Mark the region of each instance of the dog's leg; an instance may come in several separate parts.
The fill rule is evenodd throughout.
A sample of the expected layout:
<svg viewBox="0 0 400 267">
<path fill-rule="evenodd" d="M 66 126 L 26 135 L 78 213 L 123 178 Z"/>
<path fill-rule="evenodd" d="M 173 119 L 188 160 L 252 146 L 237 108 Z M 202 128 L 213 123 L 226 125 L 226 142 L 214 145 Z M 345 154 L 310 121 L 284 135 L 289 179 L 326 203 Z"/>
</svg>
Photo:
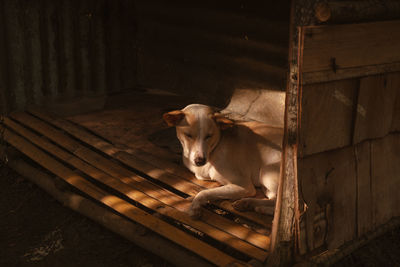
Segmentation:
<svg viewBox="0 0 400 267">
<path fill-rule="evenodd" d="M 226 199 L 234 200 L 255 195 L 256 191 L 253 185 L 247 187 L 243 187 L 238 185 L 232 184 L 228 184 L 223 186 L 215 188 L 204 190 L 198 193 L 194 198 L 190 207 L 189 214 L 191 217 L 198 218 L 201 216 L 201 206 L 206 204 L 209 201 L 213 201 L 217 200 Z"/>
<path fill-rule="evenodd" d="M 199 180 L 210 181 L 211 179 L 212 178 L 206 177 L 204 177 L 199 174 L 195 173 L 195 177 Z"/>
<path fill-rule="evenodd" d="M 260 213 L 269 215 L 273 215 L 275 208 L 275 203 L 278 184 L 279 176 L 279 163 L 280 162 L 263 167 L 260 171 L 260 181 L 263 186 L 262 188 L 267 199 L 261 199 L 247 198 L 241 199 L 233 203 L 234 208 L 240 211 L 255 211 Z"/>
<path fill-rule="evenodd" d="M 248 198 L 244 198 L 234 202 L 233 205 L 234 208 L 240 211 L 255 211 L 259 213 L 270 215 L 273 215 L 275 207 L 275 199 L 262 199 Z"/>
</svg>

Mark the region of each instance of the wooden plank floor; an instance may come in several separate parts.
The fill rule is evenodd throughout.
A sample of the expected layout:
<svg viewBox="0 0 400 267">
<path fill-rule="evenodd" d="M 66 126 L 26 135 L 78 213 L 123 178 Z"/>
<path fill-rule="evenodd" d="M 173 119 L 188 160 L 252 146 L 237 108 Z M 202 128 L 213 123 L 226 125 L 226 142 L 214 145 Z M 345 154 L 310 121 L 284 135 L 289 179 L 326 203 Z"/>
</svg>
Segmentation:
<svg viewBox="0 0 400 267">
<path fill-rule="evenodd" d="M 165 157 L 159 157 L 145 148 L 129 147 L 122 144 L 116 144 L 102 137 L 99 131 L 95 132 L 71 121 L 48 114 L 38 109 L 31 109 L 26 112 L 15 113 L 3 121 L 6 127 L 4 135 L 6 141 L 46 169 L 60 177 L 73 186 L 119 213 L 141 224 L 217 265 L 224 265 L 234 262 L 243 262 L 253 259 L 263 262 L 268 255 L 270 226 L 273 218 L 250 212 L 239 212 L 233 209 L 230 201 L 224 201 L 205 208 L 201 220 L 194 220 L 187 215 L 186 211 L 190 205 L 188 197 L 193 196 L 203 189 L 218 186 L 216 183 L 197 180 L 184 168 Z M 92 119 L 102 119 L 94 114 Z"/>
</svg>

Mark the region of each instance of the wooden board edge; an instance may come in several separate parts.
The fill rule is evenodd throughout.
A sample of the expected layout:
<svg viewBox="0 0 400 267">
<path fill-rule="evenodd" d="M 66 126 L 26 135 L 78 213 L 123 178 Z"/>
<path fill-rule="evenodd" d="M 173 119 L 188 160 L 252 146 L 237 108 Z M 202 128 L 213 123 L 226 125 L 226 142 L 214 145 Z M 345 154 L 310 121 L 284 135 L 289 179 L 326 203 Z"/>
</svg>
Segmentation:
<svg viewBox="0 0 400 267">
<path fill-rule="evenodd" d="M 344 73 L 349 72 L 349 69 L 357 69 L 366 66 L 395 63 L 400 61 L 400 54 L 397 47 L 400 42 L 400 36 L 397 30 L 400 24 L 400 20 L 389 20 L 385 21 L 334 25 L 323 25 L 303 26 L 305 39 L 303 71 L 307 73 L 327 71 L 333 73 L 337 73 L 341 69 L 347 69 Z"/>
<path fill-rule="evenodd" d="M 349 68 L 339 69 L 335 72 L 331 70 L 313 72 L 301 73 L 301 83 L 304 85 L 310 84 L 327 82 L 340 80 L 347 79 L 356 78 L 386 73 L 396 72 L 400 71 L 400 62 L 395 62 L 393 63 L 364 66 Z"/>
</svg>

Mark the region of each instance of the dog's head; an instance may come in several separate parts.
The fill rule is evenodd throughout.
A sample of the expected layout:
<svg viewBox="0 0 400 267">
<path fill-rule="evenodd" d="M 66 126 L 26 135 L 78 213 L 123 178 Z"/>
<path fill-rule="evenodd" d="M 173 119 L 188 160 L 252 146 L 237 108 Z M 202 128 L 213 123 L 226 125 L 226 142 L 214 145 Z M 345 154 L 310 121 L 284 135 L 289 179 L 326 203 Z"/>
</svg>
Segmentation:
<svg viewBox="0 0 400 267">
<path fill-rule="evenodd" d="M 219 113 L 216 113 L 213 108 L 205 105 L 196 104 L 192 104 L 181 110 L 172 111 L 164 114 L 163 118 L 169 126 L 175 126 L 176 128 L 177 136 L 180 141 L 183 148 L 183 155 L 195 166 L 199 167 L 206 164 L 210 154 L 217 145 L 220 139 L 221 134 L 221 130 L 229 128 L 233 126 L 233 121 L 226 118 Z"/>
</svg>

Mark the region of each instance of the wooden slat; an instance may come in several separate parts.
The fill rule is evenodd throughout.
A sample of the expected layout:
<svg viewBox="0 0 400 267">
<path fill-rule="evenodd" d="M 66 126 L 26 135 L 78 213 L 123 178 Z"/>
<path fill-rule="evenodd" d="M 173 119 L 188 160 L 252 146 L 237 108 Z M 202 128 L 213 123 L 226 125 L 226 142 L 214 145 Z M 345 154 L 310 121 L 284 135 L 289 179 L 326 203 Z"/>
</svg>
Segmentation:
<svg viewBox="0 0 400 267">
<path fill-rule="evenodd" d="M 117 178 L 122 182 L 138 189 L 148 195 L 163 202 L 168 205 L 174 206 L 182 212 L 187 210 L 190 205 L 190 202 L 162 188 L 155 185 L 135 174 L 108 160 L 88 149 L 54 129 L 50 126 L 39 120 L 24 113 L 11 115 L 16 119 L 31 127 L 76 155 L 110 175 Z M 214 226 L 233 235 L 232 238 L 237 237 L 245 240 L 250 243 L 263 249 L 268 249 L 269 245 L 269 237 L 257 233 L 219 216 L 213 213 L 205 211 L 209 224 Z M 260 255 L 258 250 L 252 251 L 247 249 L 248 247 L 244 246 L 247 253 L 258 254 L 251 256 L 259 258 L 266 255 Z M 178 220 L 184 220 L 185 223 L 189 224 L 188 219 L 183 214 L 179 214 Z M 213 232 L 200 224 L 200 230 L 204 231 L 208 234 Z M 217 234 L 212 236 L 218 240 L 226 239 Z M 51 152 L 56 151 L 54 147 L 48 151 Z M 240 250 L 240 244 L 236 248 Z M 74 161 L 70 164 L 76 164 Z M 93 169 L 89 173 L 93 173 Z M 7 123 L 12 123 L 8 121 Z M 142 195 L 139 199 L 143 197 Z M 155 208 L 156 206 L 150 208 Z"/>
<path fill-rule="evenodd" d="M 58 117 L 53 116 L 40 110 L 36 108 L 30 108 L 29 111 L 31 113 L 43 120 L 46 121 L 67 132 L 76 138 L 81 140 L 86 143 L 98 149 L 107 155 L 112 156 L 117 153 L 125 150 L 119 147 L 118 148 L 102 139 L 84 130 L 67 120 L 62 119 Z M 202 181 L 200 180 L 196 181 L 193 176 L 189 178 L 186 173 L 185 175 L 180 176 L 185 179 L 182 182 L 182 183 L 186 183 L 186 179 L 193 183 L 202 187 L 212 184 L 209 182 Z M 141 159 L 143 152 L 138 150 L 129 149 L 128 151 L 136 155 Z M 153 157 L 146 157 L 147 161 L 149 161 L 157 164 L 162 162 L 161 160 L 157 160 Z"/>
<path fill-rule="evenodd" d="M 340 68 L 335 71 L 329 70 L 314 72 L 302 73 L 302 77 L 301 82 L 303 84 L 312 84 L 333 81 L 361 77 L 369 76 L 386 73 L 396 72 L 400 71 L 400 62 L 395 62 L 397 63 L 392 63 L 376 65 L 357 67 L 348 68 L 342 69 Z"/>
<path fill-rule="evenodd" d="M 195 178 L 195 176 L 187 169 L 182 166 L 166 160 L 157 157 L 153 155 L 146 151 L 139 149 L 128 149 L 130 148 L 122 150 L 143 161 L 147 162 L 152 165 L 164 170 L 167 172 L 180 177 L 198 185 L 207 188 L 211 188 L 221 186 L 217 182 L 201 180 Z M 120 152 L 121 150 L 117 151 L 116 149 L 116 153 Z"/>
<path fill-rule="evenodd" d="M 120 151 L 115 149 L 113 146 L 101 139 L 93 135 L 81 128 L 65 120 L 47 114 L 35 108 L 30 108 L 29 112 L 43 120 L 64 130 L 73 136 L 98 149 L 108 155 L 114 157 L 116 153 Z M 133 168 L 137 167 L 139 171 L 141 171 L 154 178 L 160 180 L 173 187 L 194 197 L 203 188 L 173 175 L 156 166 L 152 165 L 148 162 L 145 163 L 152 166 L 152 173 L 148 173 L 142 168 L 143 160 L 138 164 L 132 161 L 135 159 L 132 157 L 124 163 Z M 253 212 L 240 212 L 234 209 L 230 201 L 223 201 L 216 203 L 216 205 L 232 213 L 248 219 L 266 227 L 271 227 L 271 219 L 270 217 Z"/>
<path fill-rule="evenodd" d="M 396 99 L 393 112 L 393 118 L 391 127 L 391 131 L 394 132 L 400 132 L 400 83 L 397 84 L 396 95 Z M 397 76 L 397 80 L 399 80 L 400 78 L 400 72 L 396 72 L 398 73 L 392 74 Z"/>
<path fill-rule="evenodd" d="M 397 0 L 373 1 L 369 1 L 349 0 L 345 1 L 339 0 L 331 0 L 326 2 L 319 2 L 315 7 L 315 16 L 320 22 L 324 22 L 328 21 L 329 24 L 334 24 L 353 23 L 361 21 L 381 21 L 391 19 L 395 19 L 399 17 L 400 9 L 400 2 Z"/>
<path fill-rule="evenodd" d="M 355 238 L 356 233 L 356 171 L 353 148 L 349 147 L 338 150 L 330 151 L 310 156 L 299 160 L 298 163 L 298 176 L 301 183 L 302 195 L 307 206 L 306 217 L 307 241 L 309 250 L 317 249 L 317 245 L 326 244 L 329 249 L 337 248 L 346 242 Z M 319 236 L 323 238 L 322 243 L 319 239 Z M 321 220 L 326 222 L 316 223 Z"/>
<path fill-rule="evenodd" d="M 68 183 L 119 213 L 151 229 L 155 232 L 192 251 L 217 265 L 224 265 L 231 264 L 237 260 L 205 243 L 183 232 L 163 221 L 155 217 L 119 198 L 109 194 L 90 183 L 67 167 L 60 163 L 20 137 L 5 129 L 4 136 L 5 140 L 23 153 L 48 170 L 63 179 Z"/>
<path fill-rule="evenodd" d="M 127 118 L 128 114 L 133 112 L 140 113 L 140 112 L 135 109 L 133 110 L 119 110 L 116 112 L 106 111 L 94 114 L 87 114 L 83 116 L 75 117 L 74 123 L 88 127 L 98 135 L 103 137 L 105 139 L 102 139 L 86 131 L 76 131 L 76 127 L 68 121 L 63 120 L 61 124 L 67 124 L 65 127 L 85 142 L 92 145 L 95 144 L 100 147 L 111 156 L 111 155 L 120 151 L 125 151 L 149 163 L 185 179 L 200 186 L 209 188 L 215 186 L 215 183 L 205 181 L 196 179 L 190 172 L 186 171 L 182 167 L 177 165 L 171 168 L 171 164 L 166 161 L 150 155 L 144 151 L 140 149 L 128 147 L 121 145 L 121 142 L 118 143 L 118 148 L 112 144 L 113 137 L 120 135 L 117 130 L 112 128 L 107 130 L 103 120 L 114 120 L 115 116 L 119 117 L 119 123 L 133 123 L 138 124 L 136 119 L 133 122 Z M 155 111 L 148 107 L 141 113 L 145 113 L 141 118 L 142 121 L 152 121 L 155 117 L 159 118 L 161 111 Z M 122 143 L 129 143 L 138 139 L 122 138 Z M 151 146 L 151 153 L 156 153 L 161 149 L 158 147 Z M 157 127 L 153 125 L 144 125 L 140 126 L 135 126 L 139 131 L 141 127 Z M 56 118 L 48 116 L 51 120 L 59 122 L 60 120 Z M 155 104 L 153 103 L 149 103 L 149 107 Z M 86 122 L 90 121 L 89 126 Z M 99 128 L 102 130 L 93 130 Z M 153 150 L 157 148 L 157 152 Z M 104 115 L 105 112 L 108 115 Z M 111 130 L 113 134 L 110 134 Z M 123 133 L 124 136 L 127 133 Z"/>
<path fill-rule="evenodd" d="M 304 156 L 350 145 L 352 141 L 353 119 L 354 106 L 356 101 L 356 94 L 358 86 L 358 80 L 348 80 L 338 81 L 320 84 L 308 85 L 304 85 L 302 89 L 301 106 L 301 122 L 299 134 L 300 138 L 299 151 L 300 155 Z"/>
<path fill-rule="evenodd" d="M 321 82 L 333 79 L 338 80 L 338 79 L 349 78 L 349 73 L 354 77 L 366 75 L 362 71 L 358 73 L 353 69 L 357 69 L 367 68 L 368 75 L 372 75 L 371 70 L 379 71 L 373 74 L 385 72 L 389 64 L 396 64 L 399 68 L 400 56 L 400 30 L 400 20 L 390 21 L 368 23 L 340 25 L 308 26 L 302 28 L 304 41 L 304 45 L 302 51 L 302 62 L 301 69 L 303 73 L 302 82 L 308 83 L 313 82 Z M 320 79 L 310 81 L 309 76 L 316 73 L 331 74 L 330 76 L 314 75 Z M 385 68 L 370 67 L 385 64 Z M 346 69 L 354 70 L 347 72 Z"/>
<path fill-rule="evenodd" d="M 107 159 L 104 157 L 81 145 L 76 141 L 73 140 L 49 125 L 25 113 L 16 113 L 11 115 L 15 119 L 22 122 L 26 125 L 56 142 L 63 145 L 67 149 L 71 151 L 78 156 L 86 158 L 85 160 L 91 160 L 93 165 L 97 165 L 105 172 L 115 177 L 122 179 L 129 177 L 136 177 L 136 174 Z M 178 180 L 170 175 L 165 175 L 158 177 L 159 180 L 167 184 L 174 184 L 174 188 L 189 195 L 194 195 L 204 188 L 201 187 L 186 181 Z"/>
<path fill-rule="evenodd" d="M 400 90 L 400 75 L 396 73 L 397 74 L 389 74 L 365 77 L 360 80 L 360 87 L 358 95 L 357 113 L 355 119 L 355 124 L 353 140 L 354 143 L 358 143 L 364 140 L 382 137 L 388 134 L 391 129 L 397 92 Z"/>
<path fill-rule="evenodd" d="M 136 190 L 137 184 L 131 183 L 127 184 L 110 176 L 68 153 L 40 137 L 14 122 L 6 118 L 4 123 L 12 129 L 43 149 L 76 168 L 98 181 L 105 184 L 135 201 L 139 202 L 145 206 L 162 214 L 189 225 L 222 242 L 224 242 L 238 250 L 252 257 L 262 261 L 266 258 L 267 253 L 243 241 L 239 238 L 255 242 L 264 249 L 269 247 L 269 238 L 253 238 L 261 236 L 257 234 L 253 234 L 250 230 L 245 228 L 218 216 L 208 211 L 207 217 L 211 219 L 206 221 L 217 224 L 220 229 L 215 228 L 201 221 L 191 219 L 183 210 L 187 209 L 191 202 L 173 195 L 163 197 L 164 201 L 153 198 L 140 191 Z M 230 228 L 227 232 L 232 232 L 236 234 L 233 236 L 224 232 L 224 230 Z M 177 209 L 165 205 L 174 205 Z"/>
<path fill-rule="evenodd" d="M 371 160 L 370 156 L 371 150 L 371 145 L 369 141 L 366 141 L 361 143 L 354 146 L 356 162 L 357 182 L 357 221 L 358 237 L 361 237 L 365 234 L 373 229 L 373 216 L 372 212 L 374 204 L 373 203 L 373 194 L 371 184 Z"/>
<path fill-rule="evenodd" d="M 159 177 L 166 176 L 171 177 L 171 180 L 175 179 L 179 181 L 179 177 L 173 175 L 173 174 L 169 173 L 162 169 L 146 161 L 136 158 L 135 156 L 125 152 L 118 152 L 113 155 L 114 157 L 123 163 L 133 168 L 138 169 L 148 175 L 152 177 Z M 234 209 L 230 201 L 220 201 L 215 203 L 216 205 L 226 210 L 243 217 L 253 221 L 265 227 L 270 228 L 271 224 L 272 218 L 266 215 L 258 214 L 254 212 L 240 212 Z"/>
<path fill-rule="evenodd" d="M 399 177 L 400 171 L 400 134 L 391 134 L 383 138 L 374 140 L 371 141 L 371 179 L 373 211 L 373 220 L 374 228 L 389 221 L 393 217 L 400 216 L 400 193 L 399 195 L 400 187 L 400 181 Z"/>
</svg>

